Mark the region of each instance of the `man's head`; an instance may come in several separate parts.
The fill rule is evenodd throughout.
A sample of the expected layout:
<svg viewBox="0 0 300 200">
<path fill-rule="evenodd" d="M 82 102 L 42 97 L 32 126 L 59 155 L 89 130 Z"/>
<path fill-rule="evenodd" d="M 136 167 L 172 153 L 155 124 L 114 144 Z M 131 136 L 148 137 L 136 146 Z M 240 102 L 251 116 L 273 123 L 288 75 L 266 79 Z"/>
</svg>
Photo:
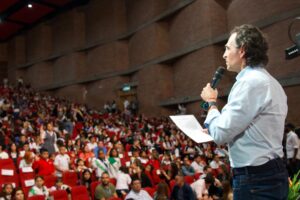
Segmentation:
<svg viewBox="0 0 300 200">
<path fill-rule="evenodd" d="M 205 174 L 211 173 L 212 172 L 212 168 L 211 167 L 207 165 L 207 166 L 204 167 L 203 170 Z"/>
<path fill-rule="evenodd" d="M 208 173 L 205 178 L 206 189 L 207 188 L 208 188 L 212 185 L 214 184 L 215 180 L 212 174 L 210 173 Z"/>
<path fill-rule="evenodd" d="M 59 153 L 63 155 L 66 153 L 66 147 L 64 146 L 60 146 L 59 149 Z"/>
<path fill-rule="evenodd" d="M 139 193 L 141 189 L 141 180 L 139 179 L 133 179 L 131 187 L 132 189 L 135 193 Z"/>
<path fill-rule="evenodd" d="M 183 186 L 185 182 L 184 175 L 182 173 L 178 173 L 175 177 L 176 184 L 180 187 L 182 187 Z"/>
<path fill-rule="evenodd" d="M 40 150 L 41 157 L 44 159 L 48 159 L 49 157 L 49 153 L 47 149 L 43 148 Z"/>
<path fill-rule="evenodd" d="M 184 156 L 183 164 L 186 166 L 190 166 L 190 160 L 188 156 L 186 156 L 185 158 Z"/>
<path fill-rule="evenodd" d="M 230 38 L 225 46 L 225 51 L 223 57 L 226 61 L 227 69 L 230 71 L 237 72 L 241 71 L 244 67 L 249 66 L 253 67 L 258 66 L 266 65 L 268 62 L 268 58 L 267 54 L 268 46 L 267 42 L 264 36 L 258 28 L 254 26 L 250 25 L 242 25 L 234 28 L 231 32 Z"/>
<path fill-rule="evenodd" d="M 101 176 L 101 182 L 103 186 L 107 186 L 109 184 L 110 178 L 108 173 L 107 172 L 103 172 Z"/>
<path fill-rule="evenodd" d="M 103 159 L 101 160 L 105 159 L 105 154 L 103 150 L 101 149 L 98 151 L 98 155 L 99 159 Z"/>
<path fill-rule="evenodd" d="M 285 131 L 283 132 L 288 133 L 291 131 L 294 131 L 295 130 L 295 126 L 291 123 L 287 123 L 286 125 L 285 123 Z"/>
</svg>

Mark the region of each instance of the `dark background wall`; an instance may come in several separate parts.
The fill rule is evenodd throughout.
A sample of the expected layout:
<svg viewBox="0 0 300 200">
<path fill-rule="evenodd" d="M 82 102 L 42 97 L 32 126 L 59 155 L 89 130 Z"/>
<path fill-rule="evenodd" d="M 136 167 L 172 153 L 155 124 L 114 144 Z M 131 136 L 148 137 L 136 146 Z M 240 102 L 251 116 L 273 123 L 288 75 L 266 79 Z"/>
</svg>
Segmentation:
<svg viewBox="0 0 300 200">
<path fill-rule="evenodd" d="M 186 103 L 189 113 L 201 115 L 199 93 L 212 76 L 217 67 L 224 64 L 222 56 L 228 33 L 234 26 L 246 23 L 251 23 L 259 26 L 266 34 L 270 43 L 269 55 L 270 59 L 267 69 L 281 82 L 288 96 L 289 109 L 288 120 L 299 125 L 300 120 L 297 108 L 300 102 L 299 90 L 300 78 L 300 56 L 291 60 L 285 60 L 284 49 L 292 45 L 287 33 L 288 27 L 293 18 L 300 15 L 300 0 L 176 0 L 91 0 L 88 5 L 68 11 L 51 20 L 40 24 L 23 34 L 17 36 L 6 43 L 0 45 L 0 78 L 7 76 L 12 83 L 21 76 L 36 89 L 49 92 L 54 95 L 67 98 L 82 103 L 86 103 L 93 107 L 101 108 L 106 101 L 117 100 L 120 106 L 124 97 L 120 90 L 123 84 L 131 84 L 135 86 L 134 92 L 140 103 L 140 111 L 150 116 L 159 115 L 166 115 L 174 112 L 177 103 Z M 225 103 L 228 90 L 234 81 L 235 74 L 227 73 L 222 82 L 219 89 L 222 103 Z M 293 34 L 300 32 L 300 24 L 295 23 Z"/>
</svg>

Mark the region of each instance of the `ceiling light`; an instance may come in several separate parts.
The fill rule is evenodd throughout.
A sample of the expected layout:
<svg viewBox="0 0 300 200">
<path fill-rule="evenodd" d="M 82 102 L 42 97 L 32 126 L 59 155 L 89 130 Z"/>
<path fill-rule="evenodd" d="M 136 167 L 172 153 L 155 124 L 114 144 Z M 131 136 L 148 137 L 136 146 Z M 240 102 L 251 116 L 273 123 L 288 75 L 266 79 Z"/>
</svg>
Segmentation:
<svg viewBox="0 0 300 200">
<path fill-rule="evenodd" d="M 32 8 L 33 7 L 32 4 L 29 3 L 27 6 L 28 8 Z"/>
</svg>

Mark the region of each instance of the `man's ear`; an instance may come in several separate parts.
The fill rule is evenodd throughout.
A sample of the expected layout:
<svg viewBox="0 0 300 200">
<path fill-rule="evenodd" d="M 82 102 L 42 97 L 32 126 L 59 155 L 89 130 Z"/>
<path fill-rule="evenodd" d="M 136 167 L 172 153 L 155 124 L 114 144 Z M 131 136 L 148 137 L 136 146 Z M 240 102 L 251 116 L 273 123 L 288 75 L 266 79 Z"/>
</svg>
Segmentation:
<svg viewBox="0 0 300 200">
<path fill-rule="evenodd" d="M 239 52 L 240 58 L 244 58 L 245 56 L 245 48 L 242 46 L 239 50 Z"/>
</svg>

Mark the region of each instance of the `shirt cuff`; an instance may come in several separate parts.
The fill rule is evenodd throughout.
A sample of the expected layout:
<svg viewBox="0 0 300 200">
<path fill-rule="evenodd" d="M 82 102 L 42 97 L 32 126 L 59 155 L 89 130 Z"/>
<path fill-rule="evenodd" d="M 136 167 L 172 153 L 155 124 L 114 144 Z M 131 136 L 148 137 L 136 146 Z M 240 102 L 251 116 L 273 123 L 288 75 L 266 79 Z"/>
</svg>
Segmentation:
<svg viewBox="0 0 300 200">
<path fill-rule="evenodd" d="M 213 119 L 219 116 L 220 114 L 219 110 L 215 109 L 211 109 L 208 113 L 204 123 L 204 125 L 207 129 L 208 128 L 210 123 L 211 123 Z"/>
</svg>

